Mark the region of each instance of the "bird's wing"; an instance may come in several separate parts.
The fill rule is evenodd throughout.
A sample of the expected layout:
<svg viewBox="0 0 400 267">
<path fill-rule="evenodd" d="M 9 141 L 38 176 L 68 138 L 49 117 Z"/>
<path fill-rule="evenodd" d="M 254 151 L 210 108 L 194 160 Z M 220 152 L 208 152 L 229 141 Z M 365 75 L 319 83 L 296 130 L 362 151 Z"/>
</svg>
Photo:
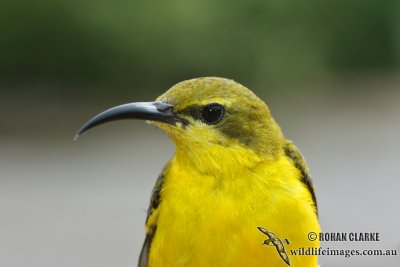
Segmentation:
<svg viewBox="0 0 400 267">
<path fill-rule="evenodd" d="M 302 183 L 304 183 L 311 195 L 315 209 L 315 210 L 318 216 L 318 209 L 317 204 L 316 197 L 313 184 L 311 178 L 306 162 L 302 156 L 300 151 L 291 141 L 287 141 L 284 147 L 285 155 L 290 158 L 293 162 L 297 169 L 299 169 L 301 175 L 300 179 Z"/>
<path fill-rule="evenodd" d="M 148 258 L 150 250 L 151 243 L 156 231 L 157 225 L 158 211 L 158 207 L 161 200 L 161 190 L 166 171 L 167 171 L 169 164 L 167 164 L 159 176 L 153 189 L 149 207 L 147 212 L 146 227 L 146 237 L 140 254 L 138 266 L 141 267 L 148 267 Z"/>
</svg>

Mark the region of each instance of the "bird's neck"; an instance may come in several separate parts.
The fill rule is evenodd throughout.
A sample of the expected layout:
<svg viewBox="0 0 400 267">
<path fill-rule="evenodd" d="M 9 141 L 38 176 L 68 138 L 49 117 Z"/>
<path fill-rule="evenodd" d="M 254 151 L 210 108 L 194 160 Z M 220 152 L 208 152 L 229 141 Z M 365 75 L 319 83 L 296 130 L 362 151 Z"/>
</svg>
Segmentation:
<svg viewBox="0 0 400 267">
<path fill-rule="evenodd" d="M 227 147 L 220 145 L 190 147 L 190 148 L 177 146 L 174 160 L 180 164 L 201 174 L 221 177 L 222 176 L 229 179 L 229 177 L 233 178 L 238 176 L 242 172 L 250 170 L 261 163 L 272 160 L 259 155 L 252 150 L 244 146 L 238 144 Z"/>
</svg>

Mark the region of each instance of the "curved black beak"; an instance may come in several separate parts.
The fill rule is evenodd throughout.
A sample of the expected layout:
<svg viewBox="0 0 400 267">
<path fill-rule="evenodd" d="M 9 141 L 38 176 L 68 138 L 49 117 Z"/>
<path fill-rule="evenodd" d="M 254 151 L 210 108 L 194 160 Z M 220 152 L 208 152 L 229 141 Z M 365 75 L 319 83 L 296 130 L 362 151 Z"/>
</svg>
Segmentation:
<svg viewBox="0 0 400 267">
<path fill-rule="evenodd" d="M 92 128 L 98 125 L 108 122 L 116 120 L 129 119 L 138 119 L 156 121 L 167 123 L 173 125 L 177 125 L 177 123 L 181 123 L 185 125 L 189 124 L 187 120 L 176 115 L 173 111 L 173 106 L 167 103 L 159 101 L 153 102 L 142 102 L 130 103 L 114 107 L 100 113 L 91 119 L 82 126 L 75 136 L 75 140 L 83 133 Z"/>
</svg>

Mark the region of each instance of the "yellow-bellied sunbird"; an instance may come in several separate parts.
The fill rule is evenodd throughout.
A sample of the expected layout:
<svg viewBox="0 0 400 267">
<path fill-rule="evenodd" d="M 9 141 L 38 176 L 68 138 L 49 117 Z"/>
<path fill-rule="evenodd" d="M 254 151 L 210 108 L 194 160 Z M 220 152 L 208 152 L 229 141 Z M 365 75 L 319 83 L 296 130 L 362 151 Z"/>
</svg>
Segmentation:
<svg viewBox="0 0 400 267">
<path fill-rule="evenodd" d="M 298 148 L 290 141 L 285 138 L 279 126 L 272 117 L 266 104 L 247 88 L 232 80 L 214 77 L 204 77 L 181 82 L 175 85 L 153 102 L 137 102 L 114 107 L 99 114 L 90 120 L 79 130 L 78 135 L 99 124 L 120 119 L 144 119 L 157 126 L 168 134 L 176 146 L 175 154 L 162 171 L 153 189 L 146 222 L 146 236 L 139 260 L 139 267 L 206 267 L 213 266 L 224 267 L 291 266 L 306 267 L 317 266 L 317 256 L 295 255 L 291 251 L 313 249 L 319 247 L 318 241 L 309 241 L 309 233 L 319 233 L 316 198 L 307 166 Z"/>
</svg>

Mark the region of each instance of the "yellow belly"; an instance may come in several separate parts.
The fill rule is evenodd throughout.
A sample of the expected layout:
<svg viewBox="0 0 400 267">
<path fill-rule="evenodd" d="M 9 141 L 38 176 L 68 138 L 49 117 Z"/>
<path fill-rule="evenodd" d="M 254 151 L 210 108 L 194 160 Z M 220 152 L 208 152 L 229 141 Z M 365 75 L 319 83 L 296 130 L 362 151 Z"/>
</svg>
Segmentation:
<svg viewBox="0 0 400 267">
<path fill-rule="evenodd" d="M 213 176 L 201 174 L 173 161 L 164 181 L 162 200 L 158 209 L 157 228 L 150 250 L 149 261 L 149 267 L 194 266 L 230 266 L 269 266 L 273 267 L 288 266 L 277 251 L 274 245 L 264 245 L 263 241 L 270 238 L 256 228 L 260 226 L 275 234 L 284 244 L 286 254 L 290 261 L 290 266 L 309 267 L 317 267 L 317 256 L 293 256 L 290 251 L 302 248 L 319 247 L 318 241 L 312 242 L 308 240 L 308 232 L 314 232 L 319 233 L 319 224 L 308 192 L 298 178 L 300 172 L 284 157 L 279 161 L 259 166 L 251 171 L 244 171 L 228 181 Z M 289 241 L 288 245 L 285 240 Z"/>
</svg>

